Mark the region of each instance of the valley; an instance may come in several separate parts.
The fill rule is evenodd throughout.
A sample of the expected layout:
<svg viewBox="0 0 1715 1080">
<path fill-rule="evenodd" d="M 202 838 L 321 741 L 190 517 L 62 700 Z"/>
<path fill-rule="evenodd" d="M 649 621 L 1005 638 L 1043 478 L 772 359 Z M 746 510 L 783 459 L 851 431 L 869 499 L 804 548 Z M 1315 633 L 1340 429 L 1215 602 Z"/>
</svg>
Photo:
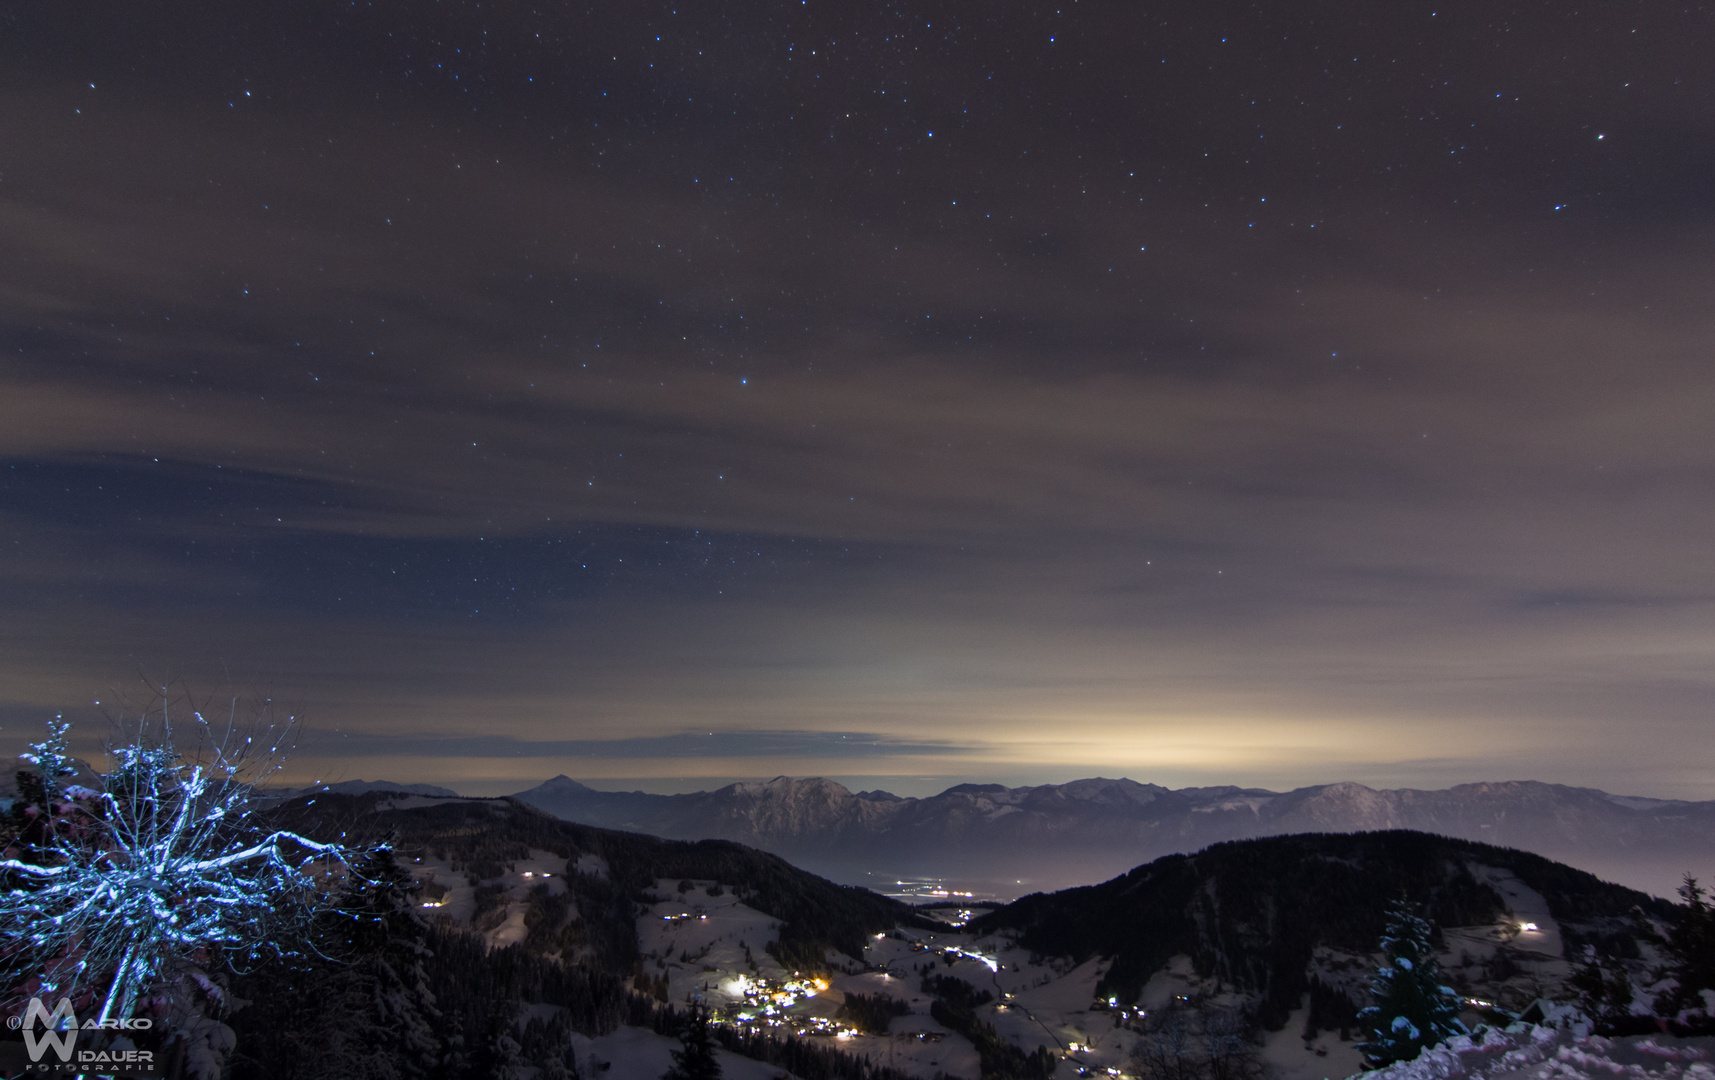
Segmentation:
<svg viewBox="0 0 1715 1080">
<path fill-rule="evenodd" d="M 1164 855 L 1190 852 L 1224 841 L 1303 833 L 1408 829 L 1531 851 L 1659 896 L 1671 897 L 1684 872 L 1715 872 L 1715 803 L 1630 798 L 1592 789 L 1527 781 L 1459 785 L 1445 790 L 1378 790 L 1350 782 L 1278 792 L 1233 786 L 1172 789 L 1125 779 L 1096 778 L 1013 789 L 997 784 L 961 784 L 927 798 L 904 798 L 880 791 L 854 792 L 830 779 L 785 777 L 678 795 L 599 791 L 562 775 L 514 796 L 562 819 L 683 840 L 727 839 L 769 851 L 830 879 L 921 901 L 941 887 L 1000 901 L 1105 880 Z"/>
<path fill-rule="evenodd" d="M 743 853 L 567 826 L 496 803 L 468 800 L 459 833 L 490 819 L 496 835 L 537 837 L 473 876 L 470 859 L 439 845 L 458 803 L 419 797 L 379 804 L 396 824 L 415 820 L 411 808 L 444 818 L 440 826 L 411 828 L 425 846 L 411 864 L 428 918 L 481 936 L 489 950 L 532 947 L 573 963 L 628 964 L 630 990 L 667 1009 L 707 1008 L 719 1029 L 749 1039 L 785 1036 L 921 1080 L 990 1075 L 995 1054 L 1051 1063 L 1057 1076 L 1135 1076 L 1138 1037 L 1178 1009 L 1252 1016 L 1261 1026 L 1258 1052 L 1279 1080 L 1339 1080 L 1361 1068 L 1350 1016 L 1365 999 L 1382 900 L 1402 890 L 1424 897 L 1443 925 L 1441 962 L 1475 1024 L 1564 993 L 1573 949 L 1628 953 L 1640 978 L 1654 956 L 1649 944 L 1618 937 L 1637 905 L 1665 915 L 1661 903 L 1535 856 L 1414 833 L 1288 837 L 1219 845 L 1195 856 L 1163 859 L 1101 884 L 999 906 L 932 879 L 911 881 L 935 906 L 869 908 L 879 920 L 857 935 L 833 925 L 794 926 L 779 893 L 764 895 L 751 874 L 692 873 Z M 637 1024 L 568 1037 L 579 1074 L 655 1080 L 671 1042 Z M 634 943 L 624 962 L 613 937 L 615 910 L 591 906 L 617 888 L 634 890 L 624 936 Z M 638 878 L 638 856 L 647 865 L 685 870 Z M 582 841 L 554 852 L 542 837 Z M 1267 911 L 1292 912 L 1289 921 L 1266 925 Z M 466 850 L 493 850 L 491 839 Z"/>
</svg>

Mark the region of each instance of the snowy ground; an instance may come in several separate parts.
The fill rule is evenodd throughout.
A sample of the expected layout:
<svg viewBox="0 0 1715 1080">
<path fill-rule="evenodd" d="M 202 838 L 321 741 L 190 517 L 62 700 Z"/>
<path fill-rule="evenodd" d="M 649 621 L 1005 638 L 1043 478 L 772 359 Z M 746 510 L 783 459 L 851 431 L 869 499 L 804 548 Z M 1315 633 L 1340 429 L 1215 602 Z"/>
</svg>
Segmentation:
<svg viewBox="0 0 1715 1080">
<path fill-rule="evenodd" d="M 1564 947 L 1559 926 L 1550 913 L 1546 900 L 1510 872 L 1489 867 L 1475 866 L 1473 872 L 1499 892 L 1513 913 L 1512 926 L 1507 929 L 1516 931 L 1517 937 L 1512 943 L 1514 950 L 1524 950 L 1547 961 L 1559 960 L 1563 957 Z"/>
<path fill-rule="evenodd" d="M 525 934 L 524 920 L 526 895 L 535 887 L 546 883 L 551 894 L 565 893 L 566 861 L 548 852 L 533 850 L 529 858 L 517 861 L 500 877 L 483 882 L 489 886 L 501 886 L 505 891 L 500 912 L 491 914 L 489 920 L 498 924 L 485 927 L 484 935 L 491 947 L 503 947 L 522 940 Z M 412 862 L 408 868 L 414 877 L 426 885 L 421 902 L 426 916 L 444 918 L 460 925 L 469 925 L 475 911 L 476 889 L 463 873 L 455 871 L 444 861 L 425 856 Z"/>
<path fill-rule="evenodd" d="M 918 989 L 925 974 L 949 974 L 995 994 L 997 1000 L 978 1009 L 979 1016 L 1026 1053 L 1044 1046 L 1062 1060 L 1058 1076 L 1108 1076 L 1132 1072 L 1130 1058 L 1144 1010 L 1162 1007 L 1176 997 L 1206 996 L 1214 989 L 1193 973 L 1189 958 L 1180 955 L 1149 981 L 1134 1009 L 1097 999 L 1094 991 L 1105 965 L 1095 960 L 1076 966 L 1050 960 L 1040 962 L 1002 937 L 975 937 L 951 928 L 944 932 L 901 930 L 870 942 L 863 959 L 886 972 L 837 980 L 836 988 L 866 993 L 886 992 L 911 1004 L 914 1014 L 894 1021 L 891 1031 L 895 1036 L 903 1030 L 938 1029 L 928 1017 L 929 998 Z M 1301 1010 L 1282 1032 L 1271 1034 L 1263 1053 L 1278 1080 L 1337 1080 L 1360 1071 L 1361 1061 L 1354 1045 L 1327 1033 L 1308 1045 L 1301 1037 L 1303 1014 Z M 967 1052 L 969 1065 L 963 1068 L 947 1054 L 932 1068 L 921 1055 L 894 1058 L 894 1065 L 919 1076 L 932 1076 L 936 1069 L 975 1080 L 975 1050 L 956 1036 L 947 1036 Z M 877 1060 L 878 1040 L 856 1040 L 857 1045 Z"/>
<path fill-rule="evenodd" d="M 929 1017 L 930 997 L 921 992 L 921 968 L 954 975 L 999 994 L 994 970 L 980 959 L 955 953 L 950 966 L 938 950 L 949 947 L 975 953 L 968 935 L 911 933 L 874 939 L 861 959 L 830 954 L 831 974 L 817 979 L 785 969 L 765 950 L 779 935 L 779 921 L 736 900 L 730 887 L 707 881 L 679 882 L 661 879 L 652 890 L 655 900 L 638 919 L 638 936 L 646 975 L 667 980 L 669 1001 L 680 1004 L 701 1000 L 726 1022 L 790 1034 L 925 1078 L 943 1074 L 975 1080 L 979 1072 L 976 1048 Z M 884 994 L 910 1005 L 912 1014 L 894 1019 L 887 1035 L 861 1035 L 840 1017 L 840 1008 L 849 993 Z"/>
<path fill-rule="evenodd" d="M 675 881 L 658 881 L 652 893 L 658 899 L 637 919 L 638 941 L 648 975 L 669 979 L 669 1000 L 678 1003 L 701 1000 L 715 1008 L 742 1005 L 754 988 L 763 982 L 784 983 L 793 977 L 765 949 L 778 936 L 779 921 L 738 901 L 731 888 L 708 881 L 691 881 L 683 892 Z"/>
<path fill-rule="evenodd" d="M 1030 954 L 999 937 L 978 938 L 950 927 L 945 931 L 900 930 L 871 941 L 865 951 L 865 962 L 886 972 L 885 992 L 912 1005 L 913 1015 L 896 1019 L 889 1030 L 894 1045 L 888 1048 L 897 1067 L 922 1077 L 937 1071 L 973 1079 L 977 1075 L 975 1050 L 961 1037 L 947 1033 L 932 1064 L 922 1052 L 903 1054 L 898 1033 L 943 1030 L 929 1018 L 929 999 L 919 988 L 927 974 L 951 975 L 994 995 L 995 1000 L 977 1009 L 978 1017 L 1027 1053 L 1043 1045 L 1066 1062 L 1067 1073 L 1102 1073 L 1125 1066 L 1135 1034 L 1119 1025 L 1132 1014 L 1096 1001 L 1093 990 L 1104 969 L 1098 960 L 1075 966 L 1057 962 L 1033 962 Z M 885 1061 L 865 1045 L 872 1058 Z M 959 1047 L 959 1058 L 948 1048 Z"/>
<path fill-rule="evenodd" d="M 973 913 L 956 907 L 922 912 L 945 923 L 937 930 L 900 929 L 871 938 L 859 958 L 831 954 L 826 977 L 788 971 L 767 951 L 780 932 L 780 921 L 739 901 L 730 882 L 657 880 L 636 923 L 643 970 L 673 1004 L 704 1003 L 724 1022 L 805 1038 L 926 1080 L 938 1076 L 977 1080 L 978 1056 L 970 1042 L 934 1021 L 922 983 L 928 973 L 956 977 L 994 996 L 977 1010 L 980 1019 L 1026 1053 L 1045 1047 L 1060 1060 L 1059 1078 L 1116 1077 L 1132 1072 L 1130 1057 L 1144 1014 L 1181 997 L 1240 1004 L 1195 974 L 1188 957 L 1178 956 L 1149 980 L 1135 1006 L 1096 999 L 1104 961 L 1079 964 L 1034 956 L 1001 936 L 978 937 L 962 929 Z M 1512 914 L 1502 925 L 1448 928 L 1445 967 L 1475 971 L 1505 947 L 1518 962 L 1517 995 L 1533 996 L 1568 972 L 1559 928 L 1541 897 L 1510 874 L 1488 871 L 1486 880 L 1505 897 Z M 607 866 L 589 856 L 572 865 L 546 852 L 536 852 L 484 886 L 505 890 L 478 925 L 495 948 L 523 939 L 526 896 L 542 883 L 559 893 L 568 873 L 605 876 Z M 1266 1035 L 1263 1053 L 1274 1080 L 1340 1080 L 1361 1071 L 1356 1043 L 1325 1032 L 1307 1043 L 1302 1037 L 1305 1008 L 1299 1009 L 1281 1031 Z M 578 1038 L 579 1069 L 586 1080 L 654 1080 L 667 1068 L 674 1041 L 641 1029 L 624 1029 L 599 1039 Z M 477 890 L 445 864 L 426 858 L 411 869 L 433 887 L 432 914 L 469 924 Z M 1317 977 L 1360 998 L 1375 963 L 1372 957 L 1319 948 L 1311 964 Z M 910 1008 L 882 1035 L 861 1035 L 840 1013 L 849 994 L 886 995 Z M 1715 1080 L 1705 1063 L 1645 1049 L 1623 1068 L 1593 1065 L 1589 1076 L 1646 1078 L 1630 1066 L 1676 1061 L 1673 1069 L 1645 1073 L 1660 1080 Z M 775 1080 L 781 1070 L 722 1052 L 732 1080 Z M 1515 1053 L 1503 1080 L 1547 1080 L 1546 1057 L 1527 1062 Z M 1478 1072 L 1414 1074 L 1379 1080 L 1455 1080 Z M 1590 1044 L 1568 1045 L 1557 1061 L 1595 1053 Z"/>
<path fill-rule="evenodd" d="M 1266 1034 L 1262 1057 L 1269 1067 L 1272 1080 L 1338 1080 L 1360 1073 L 1363 1066 L 1362 1054 L 1357 1047 L 1357 1037 L 1343 1043 L 1334 1032 L 1322 1032 L 1314 1040 L 1306 1042 L 1302 1037 L 1308 1007 L 1295 1011 L 1281 1031 Z"/>
<path fill-rule="evenodd" d="M 672 1065 L 671 1053 L 680 1047 L 678 1040 L 642 1028 L 621 1027 L 612 1033 L 593 1039 L 577 1034 L 570 1036 L 579 1076 L 589 1080 L 658 1080 Z M 775 1080 L 791 1076 L 782 1069 L 716 1048 L 723 1080 Z"/>
<path fill-rule="evenodd" d="M 1668 1036 L 1637 1036 L 1611 1039 L 1576 1034 L 1572 1029 L 1516 1026 L 1511 1029 L 1458 1037 L 1425 1052 L 1416 1059 L 1369 1074 L 1366 1080 L 1647 1080 L 1715 1080 L 1715 1038 L 1676 1039 Z"/>
</svg>

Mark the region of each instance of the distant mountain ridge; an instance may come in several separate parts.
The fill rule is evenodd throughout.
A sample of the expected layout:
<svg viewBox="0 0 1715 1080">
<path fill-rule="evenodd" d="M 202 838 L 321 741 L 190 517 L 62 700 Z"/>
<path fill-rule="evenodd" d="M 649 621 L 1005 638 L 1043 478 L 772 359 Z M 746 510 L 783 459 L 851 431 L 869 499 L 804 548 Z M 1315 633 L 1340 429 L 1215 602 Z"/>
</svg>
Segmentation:
<svg viewBox="0 0 1715 1080">
<path fill-rule="evenodd" d="M 410 794 L 440 798 L 459 798 L 458 793 L 448 788 L 422 783 L 404 784 L 386 780 L 372 781 L 357 779 L 316 785 L 284 793 L 292 797 L 314 793 L 328 793 L 346 795 L 357 795 L 375 792 Z"/>
<path fill-rule="evenodd" d="M 1467 784 L 1441 790 L 1377 790 L 1350 781 L 1280 792 L 1235 786 L 1174 789 L 1122 779 L 1092 778 L 1064 784 L 1011 788 L 996 784 L 960 784 L 930 798 L 908 798 L 875 791 L 855 792 L 827 778 L 779 778 L 678 795 L 598 791 L 562 775 L 514 796 L 564 819 L 680 839 L 729 839 L 770 851 L 834 879 L 874 885 L 876 873 L 1019 881 L 1023 888 L 1043 889 L 1102 880 L 1164 855 L 1195 851 L 1221 841 L 1297 833 L 1410 829 L 1531 851 L 1664 896 L 1687 870 L 1708 878 L 1715 869 L 1715 801 L 1695 802 L 1615 796 L 1598 790 L 1530 781 Z"/>
</svg>

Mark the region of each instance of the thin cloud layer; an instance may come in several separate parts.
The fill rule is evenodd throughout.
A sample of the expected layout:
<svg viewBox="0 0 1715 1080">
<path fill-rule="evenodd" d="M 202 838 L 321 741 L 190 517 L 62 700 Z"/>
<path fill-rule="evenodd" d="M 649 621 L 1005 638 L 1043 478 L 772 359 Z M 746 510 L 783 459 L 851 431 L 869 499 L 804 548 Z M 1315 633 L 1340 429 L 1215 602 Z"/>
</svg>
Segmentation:
<svg viewBox="0 0 1715 1080">
<path fill-rule="evenodd" d="M 502 784 L 532 755 L 683 776 L 800 771 L 988 776 L 1130 769 L 1138 779 L 1247 782 L 1530 776 L 1660 793 L 1705 794 L 1715 763 L 1694 736 L 1709 685 L 1715 326 L 1702 163 L 1712 92 L 1679 13 L 1561 25 L 1554 13 L 1453 11 L 1356 21 L 1318 12 L 1065 15 L 942 12 L 886 28 L 839 12 L 566 15 L 320 11 L 315 32 L 282 12 L 251 26 L 187 4 L 156 16 L 189 27 L 179 58 L 112 65 L 117 37 L 64 35 L 40 12 L 0 91 L 0 522 L 13 557 L 0 562 L 5 738 L 26 738 L 12 717 L 86 708 L 139 669 L 209 686 L 254 681 L 288 690 L 346 742 L 303 768 L 376 760 L 401 779 Z M 221 53 L 256 61 L 242 77 L 205 59 Z"/>
</svg>

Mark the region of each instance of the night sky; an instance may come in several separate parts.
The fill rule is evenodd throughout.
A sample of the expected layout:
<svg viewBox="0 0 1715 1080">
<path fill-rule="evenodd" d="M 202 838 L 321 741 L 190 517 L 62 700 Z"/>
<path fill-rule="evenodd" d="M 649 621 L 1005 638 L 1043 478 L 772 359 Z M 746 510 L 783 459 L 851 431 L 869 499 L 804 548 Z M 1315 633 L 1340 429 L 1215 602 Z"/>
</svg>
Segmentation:
<svg viewBox="0 0 1715 1080">
<path fill-rule="evenodd" d="M 62 711 L 92 747 L 143 677 L 206 695 L 267 695 L 307 718 L 287 779 L 383 777 L 499 794 L 562 772 L 603 787 L 687 790 L 785 772 L 920 795 L 963 780 L 1026 783 L 1108 774 L 1161 783 L 1289 786 L 1349 779 L 1393 787 L 1530 778 L 1693 799 L 1715 790 L 1715 9 L 1698 3 L 780 3 L 541 5 L 455 2 L 61 3 L 0 6 L 0 745 L 12 753 Z"/>
</svg>

